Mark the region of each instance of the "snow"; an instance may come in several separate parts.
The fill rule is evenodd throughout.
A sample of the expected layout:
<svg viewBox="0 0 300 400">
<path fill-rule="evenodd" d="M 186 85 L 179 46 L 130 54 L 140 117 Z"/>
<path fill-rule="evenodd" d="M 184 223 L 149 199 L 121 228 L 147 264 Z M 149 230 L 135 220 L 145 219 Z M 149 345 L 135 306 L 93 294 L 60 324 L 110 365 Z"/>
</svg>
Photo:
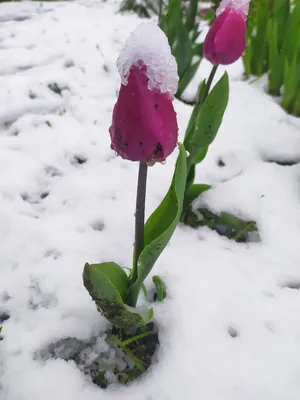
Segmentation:
<svg viewBox="0 0 300 400">
<path fill-rule="evenodd" d="M 81 341 L 98 340 L 83 356 L 90 361 L 107 351 L 103 333 L 109 324 L 98 312 L 82 283 L 82 272 L 85 262 L 114 261 L 125 266 L 131 266 L 137 165 L 116 157 L 111 150 L 108 130 L 120 80 L 115 63 L 127 37 L 141 22 L 135 15 L 117 15 L 118 2 L 85 2 L 61 3 L 2 3 L 0 7 L 0 100 L 1 104 L 0 135 L 0 313 L 7 312 L 11 317 L 3 323 L 4 340 L 0 342 L 0 400 L 176 400 L 189 399 L 226 400 L 299 400 L 300 386 L 300 261 L 299 245 L 300 225 L 300 164 L 285 166 L 277 163 L 299 160 L 300 148 L 299 119 L 288 116 L 273 98 L 265 94 L 265 79 L 252 83 L 243 81 L 241 61 L 228 68 L 231 89 L 229 105 L 218 136 L 203 163 L 198 167 L 196 181 L 214 185 L 197 203 L 208 205 L 214 212 L 225 211 L 257 221 L 261 239 L 259 243 L 237 244 L 204 227 L 195 230 L 179 225 L 169 245 L 159 259 L 152 273 L 160 275 L 167 285 L 168 297 L 163 303 L 155 305 L 155 320 L 159 327 L 160 343 L 158 361 L 144 377 L 130 386 L 102 390 L 90 382 L 73 361 L 33 359 L 35 354 L 64 339 L 71 338 Z M 173 153 L 165 165 L 156 165 L 150 169 L 147 199 L 147 216 L 157 206 L 168 188 L 177 154 Z M 181 140 L 192 108 L 175 100 Z M 200 79 L 206 77 L 212 66 L 205 60 L 185 96 L 192 96 Z M 150 276 L 146 287 L 153 288 Z M 55 93 L 55 82 L 62 91 Z M 225 166 L 217 166 L 221 158 Z M 225 69 L 220 68 L 217 80 Z"/>
<path fill-rule="evenodd" d="M 163 93 L 168 93 L 173 97 L 177 91 L 178 85 L 178 77 L 176 60 L 172 54 L 167 38 L 163 31 L 159 28 L 157 24 L 152 22 L 142 22 L 132 33 L 126 42 L 117 61 L 117 66 L 122 79 L 123 86 L 127 84 L 131 66 L 142 62 L 146 68 L 146 74 L 148 78 L 148 88 L 151 90 L 156 89 Z"/>
<path fill-rule="evenodd" d="M 220 5 L 216 12 L 217 17 L 218 16 L 224 12 L 227 7 L 228 9 L 228 7 L 233 10 L 241 13 L 242 15 L 247 16 L 248 14 L 250 0 L 222 0 L 220 3 Z"/>
</svg>

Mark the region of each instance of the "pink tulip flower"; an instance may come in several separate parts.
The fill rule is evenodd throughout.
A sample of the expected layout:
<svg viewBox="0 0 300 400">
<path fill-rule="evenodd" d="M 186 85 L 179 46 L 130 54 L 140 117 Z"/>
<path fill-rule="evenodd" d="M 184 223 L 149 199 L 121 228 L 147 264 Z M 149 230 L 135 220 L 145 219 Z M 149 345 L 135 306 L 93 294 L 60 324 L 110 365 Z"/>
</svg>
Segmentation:
<svg viewBox="0 0 300 400">
<path fill-rule="evenodd" d="M 111 126 L 109 130 L 111 139 L 111 148 L 124 159 L 150 163 L 154 161 L 160 162 L 165 160 L 173 151 L 177 143 L 178 129 L 176 114 L 172 102 L 178 86 L 178 77 L 176 60 L 172 54 L 167 38 L 162 30 L 155 24 L 151 22 L 143 22 L 132 32 L 120 54 L 117 63 L 122 82 L 117 101 L 114 107 Z"/>
<path fill-rule="evenodd" d="M 250 0 L 223 0 L 217 12 L 217 17 L 210 29 L 206 37 L 203 50 L 205 58 L 215 65 L 219 64 L 226 65 L 233 63 L 241 57 L 246 47 L 245 32 L 246 34 L 246 22 Z"/>
<path fill-rule="evenodd" d="M 150 90 L 148 87 L 148 79 L 146 75 L 146 67 L 141 64 L 131 66 L 127 86 L 122 84 L 117 102 L 114 108 L 112 124 L 110 128 L 111 143 L 111 147 L 120 157 L 133 161 L 142 161 L 146 162 L 157 161 L 163 161 L 172 153 L 176 145 L 178 136 L 178 128 L 176 116 L 170 96 L 166 93 L 162 93 L 157 90 Z"/>
</svg>

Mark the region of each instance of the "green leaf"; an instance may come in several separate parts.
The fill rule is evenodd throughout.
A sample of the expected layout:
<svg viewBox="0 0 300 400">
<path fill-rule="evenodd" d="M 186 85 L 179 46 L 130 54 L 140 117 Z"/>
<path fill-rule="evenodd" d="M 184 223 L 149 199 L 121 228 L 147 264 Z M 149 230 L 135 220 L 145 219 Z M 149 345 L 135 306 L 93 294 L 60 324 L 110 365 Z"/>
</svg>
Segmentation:
<svg viewBox="0 0 300 400">
<path fill-rule="evenodd" d="M 203 79 L 199 84 L 197 89 L 196 98 L 197 106 L 199 107 L 195 107 L 195 108 L 196 116 L 201 105 L 202 100 L 205 92 L 207 82 L 205 78 L 204 80 Z M 189 130 L 190 123 L 191 123 L 189 120 L 188 128 Z"/>
<path fill-rule="evenodd" d="M 257 29 L 256 36 L 254 42 L 253 57 L 252 61 L 255 67 L 255 75 L 260 76 L 267 70 L 267 30 L 269 14 L 269 8 L 268 1 L 261 1 L 259 3 L 257 17 Z"/>
<path fill-rule="evenodd" d="M 229 85 L 228 74 L 225 72 L 223 76 L 214 87 L 200 108 L 196 117 L 194 126 L 192 128 L 187 134 L 184 141 L 184 145 L 189 155 L 187 160 L 188 170 L 195 161 L 196 158 L 200 151 L 208 146 L 212 143 L 216 136 L 220 126 L 227 106 L 229 94 Z"/>
<path fill-rule="evenodd" d="M 287 58 L 285 59 L 284 76 L 284 86 L 282 104 L 283 108 L 289 113 L 293 113 L 294 104 L 297 100 L 297 97 L 300 90 L 300 72 L 299 74 L 300 68 L 300 36 L 298 45 L 294 52 L 294 56 L 292 62 L 289 62 Z"/>
<path fill-rule="evenodd" d="M 183 145 L 179 143 L 179 155 L 177 159 L 176 165 L 171 185 L 167 194 L 161 203 L 149 218 L 145 225 L 144 248 L 138 260 L 138 272 L 136 280 L 132 283 L 126 300 L 126 304 L 135 305 L 143 282 L 150 272 L 159 256 L 167 245 L 172 236 L 179 221 L 182 211 L 185 188 L 186 180 L 186 153 Z"/>
<path fill-rule="evenodd" d="M 283 44 L 282 43 L 284 53 L 287 57 L 289 62 L 292 62 L 300 33 L 300 4 L 297 0 L 293 10 L 289 16 L 289 18 L 286 24 L 286 28 L 284 33 Z"/>
<path fill-rule="evenodd" d="M 91 283 L 93 287 L 91 289 L 92 293 L 97 294 L 96 298 L 105 298 L 109 300 L 118 301 L 119 297 L 122 299 L 126 293 L 128 288 L 128 279 L 126 274 L 124 270 L 117 264 L 113 262 L 105 262 L 98 264 L 88 264 L 87 262 L 84 268 L 83 278 L 85 282 L 85 285 Z"/>
<path fill-rule="evenodd" d="M 137 4 L 136 0 L 124 0 L 121 4 L 119 11 L 120 13 L 129 12 L 131 11 L 136 13 L 138 16 L 146 18 L 150 18 L 151 16 L 147 9 L 148 4 Z"/>
<path fill-rule="evenodd" d="M 298 93 L 297 93 L 293 103 L 292 115 L 297 116 L 295 117 L 300 117 L 300 89 L 299 87 Z"/>
<path fill-rule="evenodd" d="M 202 162 L 206 156 L 206 155 L 208 151 L 209 146 L 205 146 L 207 147 L 204 147 L 199 151 L 194 160 L 194 164 L 198 164 Z"/>
<path fill-rule="evenodd" d="M 190 168 L 187 174 L 186 183 L 185 196 L 190 189 L 194 182 L 195 178 L 196 170 L 196 166 L 193 164 Z"/>
<path fill-rule="evenodd" d="M 231 214 L 229 214 L 225 212 L 221 212 L 218 221 L 218 223 L 223 224 L 228 228 L 238 230 L 245 229 L 249 223 L 249 221 L 245 221 Z"/>
<path fill-rule="evenodd" d="M 201 100 L 203 97 L 205 91 L 206 85 L 206 81 L 204 78 L 203 82 L 202 80 L 198 86 L 198 87 L 196 95 L 196 103 L 191 114 L 185 134 L 184 139 L 184 143 L 186 143 L 188 139 L 188 138 L 193 132 L 195 128 L 197 117 L 198 114 L 201 107 Z"/>
<path fill-rule="evenodd" d="M 188 124 L 185 134 L 184 141 L 185 144 L 186 142 L 186 141 L 189 136 L 193 131 L 195 126 L 197 117 L 200 107 L 201 106 L 197 103 L 196 103 L 191 114 Z M 202 89 L 205 84 L 206 83 L 202 84 L 201 89 L 199 86 L 198 90 L 197 97 L 200 97 L 201 96 L 200 91 L 202 94 L 203 90 Z"/>
<path fill-rule="evenodd" d="M 198 29 L 199 27 L 199 25 L 197 23 L 194 27 L 193 31 L 190 34 L 190 38 L 193 45 L 193 54 L 200 55 L 202 56 L 202 53 L 203 43 L 196 43 L 202 31 Z M 201 51 L 199 52 L 200 47 L 201 47 Z M 198 51 L 197 49 L 198 47 Z"/>
<path fill-rule="evenodd" d="M 100 312 L 115 326 L 127 330 L 143 326 L 150 322 L 153 316 L 153 310 L 146 310 L 143 314 L 137 309 L 129 308 L 123 301 L 127 293 L 129 285 L 129 281 L 125 272 L 119 265 L 113 262 L 105 262 L 98 264 L 90 264 L 86 263 L 83 273 L 83 281 L 85 287 L 95 302 Z"/>
<path fill-rule="evenodd" d="M 176 94 L 177 97 L 180 97 L 195 75 L 197 71 L 201 61 L 200 59 L 199 61 L 193 64 L 188 68 L 179 81 L 178 90 Z"/>
<path fill-rule="evenodd" d="M 205 14 L 202 18 L 206 21 L 208 21 L 209 26 L 211 26 L 215 19 L 215 11 L 212 7 L 212 9 L 205 13 Z"/>
<path fill-rule="evenodd" d="M 192 31 L 193 28 L 195 24 L 196 14 L 197 16 L 198 6 L 199 0 L 190 0 L 188 11 L 188 13 L 186 23 L 186 27 L 188 32 Z"/>
<path fill-rule="evenodd" d="M 181 0 L 170 0 L 168 1 L 167 16 L 169 17 L 173 15 L 178 12 L 181 8 Z"/>
<path fill-rule="evenodd" d="M 209 210 L 204 208 L 199 208 L 195 214 L 191 209 L 187 214 L 186 213 L 184 222 L 188 225 L 195 228 L 202 226 L 206 226 L 216 231 L 221 235 L 238 242 L 247 242 L 249 239 L 249 232 L 258 232 L 257 225 L 255 221 L 249 221 L 243 220 L 231 214 L 222 211 L 220 215 L 215 214 Z M 256 236 L 259 238 L 259 235 Z"/>
<path fill-rule="evenodd" d="M 193 55 L 194 55 L 198 56 L 202 58 L 203 54 L 203 43 L 197 43 L 193 45 L 192 49 Z"/>
<path fill-rule="evenodd" d="M 195 163 L 191 165 L 188 172 L 186 182 L 186 188 L 185 192 L 183 209 L 181 218 L 179 219 L 184 222 L 185 214 L 189 207 L 192 202 L 196 198 L 204 191 L 209 189 L 210 187 L 209 185 L 201 184 L 194 184 L 196 169 L 196 164 L 201 162 L 206 156 L 208 150 L 208 146 L 200 150 L 199 154 L 195 158 Z"/>
<path fill-rule="evenodd" d="M 243 63 L 245 71 L 245 74 L 248 78 L 252 73 L 251 65 L 252 55 L 252 46 L 251 41 L 252 43 L 251 36 L 250 39 L 248 34 L 246 37 L 246 40 L 247 46 L 243 56 Z"/>
<path fill-rule="evenodd" d="M 269 77 L 268 90 L 270 94 L 278 96 L 280 95 L 280 89 L 283 83 L 284 67 L 284 55 L 280 46 L 278 35 L 278 28 L 276 20 L 270 19 L 268 29 L 268 37 L 269 59 Z"/>
<path fill-rule="evenodd" d="M 212 188 L 210 187 L 212 186 L 205 184 L 193 184 L 187 193 L 186 193 L 184 201 L 184 209 L 186 208 L 196 199 L 204 192 Z"/>
<path fill-rule="evenodd" d="M 289 114 L 290 112 L 291 114 L 294 95 L 294 87 L 293 89 L 294 83 L 294 76 L 296 68 L 296 58 L 294 57 L 293 63 L 289 63 L 288 59 L 285 59 L 284 72 L 284 86 L 282 102 L 282 106 Z"/>
<path fill-rule="evenodd" d="M 165 299 L 166 295 L 166 288 L 164 283 L 160 277 L 158 276 L 153 276 L 152 280 L 156 288 L 156 296 L 155 300 L 162 301 Z"/>
<path fill-rule="evenodd" d="M 160 24 L 161 29 L 163 30 L 168 38 L 169 43 L 172 49 L 173 47 L 173 43 L 176 38 L 177 26 L 179 20 L 180 22 L 181 18 L 181 0 L 169 0 L 168 4 L 167 13 L 163 17 Z"/>
<path fill-rule="evenodd" d="M 264 0 L 262 1 L 251 1 L 249 14 L 247 22 L 247 33 L 246 38 L 247 46 L 244 57 L 244 63 L 247 75 L 253 75 L 260 76 L 267 71 L 268 67 L 267 30 L 269 15 L 269 1 Z"/>
<path fill-rule="evenodd" d="M 173 55 L 175 56 L 178 66 L 178 73 L 180 80 L 191 65 L 193 55 L 192 50 L 191 42 L 190 42 L 187 30 L 180 17 L 176 20 L 176 40 L 174 41 L 174 45 L 172 49 Z"/>
<path fill-rule="evenodd" d="M 92 380 L 95 384 L 104 389 L 106 389 L 108 385 L 108 382 L 106 376 L 105 378 L 106 372 L 105 370 L 102 370 L 94 376 Z"/>
</svg>

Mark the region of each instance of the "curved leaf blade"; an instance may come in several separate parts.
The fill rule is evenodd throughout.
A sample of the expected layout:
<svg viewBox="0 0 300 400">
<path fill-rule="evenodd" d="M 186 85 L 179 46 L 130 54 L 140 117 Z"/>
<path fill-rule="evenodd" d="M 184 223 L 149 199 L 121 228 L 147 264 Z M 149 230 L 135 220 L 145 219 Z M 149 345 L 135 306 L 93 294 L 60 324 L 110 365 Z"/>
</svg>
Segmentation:
<svg viewBox="0 0 300 400">
<path fill-rule="evenodd" d="M 195 200 L 204 192 L 212 188 L 211 187 L 211 186 L 207 184 L 193 184 L 190 188 L 186 194 L 184 204 L 185 208 L 189 206 Z"/>
<path fill-rule="evenodd" d="M 83 279 L 85 287 L 96 304 L 99 312 L 113 324 L 117 327 L 123 328 L 126 330 L 130 330 L 134 327 L 141 327 L 150 322 L 153 317 L 153 310 L 141 310 L 130 308 L 124 304 L 123 299 L 128 291 L 129 281 L 125 272 L 119 265 L 113 262 L 105 262 L 98 264 L 90 264 L 86 263 L 83 273 Z"/>
<path fill-rule="evenodd" d="M 180 97 L 195 75 L 198 69 L 201 59 L 190 66 L 185 72 L 179 81 L 178 90 L 176 94 L 177 97 Z"/>
<path fill-rule="evenodd" d="M 192 130 L 187 133 L 184 144 L 189 156 L 187 161 L 189 169 L 192 164 L 195 163 L 195 158 L 203 148 L 208 146 L 212 143 L 216 136 L 220 126 L 228 103 L 229 93 L 229 83 L 228 74 L 225 72 L 222 78 L 217 83 L 211 91 L 200 108 L 197 115 L 194 126 L 191 125 Z"/>
<path fill-rule="evenodd" d="M 189 33 L 194 28 L 197 14 L 198 10 L 198 5 L 199 1 L 197 0 L 191 0 L 189 5 L 187 18 L 186 23 L 186 27 Z"/>
<path fill-rule="evenodd" d="M 161 278 L 157 275 L 155 276 L 153 276 L 152 280 L 155 286 L 156 290 L 156 292 L 154 300 L 156 300 L 161 302 L 165 299 L 167 294 L 166 291 L 166 287 L 164 283 Z"/>
<path fill-rule="evenodd" d="M 176 39 L 172 48 L 172 52 L 176 59 L 178 66 L 178 74 L 181 80 L 185 73 L 191 65 L 193 56 L 192 47 L 188 34 L 188 32 L 185 26 L 180 17 L 179 17 L 176 24 Z"/>
</svg>

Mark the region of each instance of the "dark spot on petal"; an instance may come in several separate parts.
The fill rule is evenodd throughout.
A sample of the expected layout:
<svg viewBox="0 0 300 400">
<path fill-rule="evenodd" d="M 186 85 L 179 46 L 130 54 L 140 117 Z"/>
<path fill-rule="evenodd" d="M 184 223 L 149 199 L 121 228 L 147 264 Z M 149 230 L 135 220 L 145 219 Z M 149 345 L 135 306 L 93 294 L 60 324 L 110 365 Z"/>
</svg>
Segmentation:
<svg viewBox="0 0 300 400">
<path fill-rule="evenodd" d="M 139 141 L 139 143 L 138 143 L 141 148 L 143 146 L 143 142 Z"/>
<path fill-rule="evenodd" d="M 158 109 L 159 107 L 159 105 L 157 103 L 154 105 L 155 109 Z"/>
<path fill-rule="evenodd" d="M 156 157 L 162 157 L 163 155 L 163 149 L 161 144 L 159 143 L 158 143 L 154 151 L 154 154 L 152 154 Z"/>
</svg>

